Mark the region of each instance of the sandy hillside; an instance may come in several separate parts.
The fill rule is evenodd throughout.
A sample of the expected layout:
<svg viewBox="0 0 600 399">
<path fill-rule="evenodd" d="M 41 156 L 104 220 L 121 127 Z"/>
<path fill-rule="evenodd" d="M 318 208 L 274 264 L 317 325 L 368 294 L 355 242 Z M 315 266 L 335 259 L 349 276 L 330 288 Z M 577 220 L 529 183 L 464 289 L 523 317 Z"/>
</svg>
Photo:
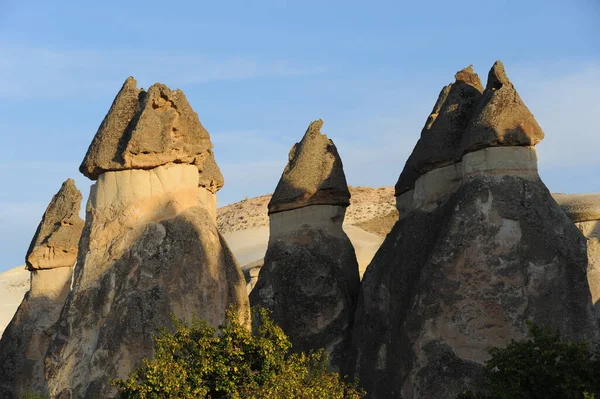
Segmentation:
<svg viewBox="0 0 600 399">
<path fill-rule="evenodd" d="M 392 187 L 373 188 L 367 187 L 350 187 L 351 197 L 351 204 L 347 210 L 344 225 L 344 229 L 354 246 L 359 264 L 361 277 L 370 261 L 397 219 L 398 214 L 395 208 L 395 200 Z M 266 252 L 269 236 L 267 208 L 271 195 L 264 195 L 235 203 L 218 209 L 217 214 L 217 221 L 219 229 L 236 257 L 242 269 L 246 269 L 263 259 Z"/>
<path fill-rule="evenodd" d="M 354 187 L 350 186 L 351 204 L 346 211 L 345 224 L 350 225 L 357 225 L 374 220 L 385 220 L 391 217 L 393 221 L 397 220 L 397 214 L 393 187 L 372 188 L 368 187 Z M 219 208 L 217 212 L 217 221 L 220 232 L 224 234 L 244 230 L 268 226 L 267 206 L 272 195 L 265 195 L 252 198 Z M 393 224 L 386 230 L 378 227 L 375 232 L 370 230 L 368 226 L 362 228 L 376 234 L 385 236 Z"/>
<path fill-rule="evenodd" d="M 29 271 L 26 270 L 24 265 L 22 265 L 11 269 L 0 274 L 0 335 L 2 334 L 7 324 L 9 323 L 21 302 L 25 293 L 29 288 Z"/>
<path fill-rule="evenodd" d="M 346 214 L 344 229 L 354 245 L 361 270 L 361 275 L 398 217 L 394 206 L 393 188 L 389 187 L 378 188 L 360 187 L 350 187 L 352 198 Z M 217 221 L 220 230 L 242 268 L 263 259 L 267 248 L 269 235 L 267 205 L 272 196 L 264 195 L 219 208 L 217 212 Z M 11 320 L 25 293 L 29 288 L 29 272 L 22 266 L 18 266 L 0 274 L 0 335 Z"/>
</svg>

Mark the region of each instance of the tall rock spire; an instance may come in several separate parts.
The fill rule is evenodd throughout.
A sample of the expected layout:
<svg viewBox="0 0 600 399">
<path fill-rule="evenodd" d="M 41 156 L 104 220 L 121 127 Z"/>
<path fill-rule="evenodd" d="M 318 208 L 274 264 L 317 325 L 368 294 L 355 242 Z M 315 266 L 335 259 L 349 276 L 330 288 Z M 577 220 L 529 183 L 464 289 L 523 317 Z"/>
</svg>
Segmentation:
<svg viewBox="0 0 600 399">
<path fill-rule="evenodd" d="M 82 173 L 96 181 L 91 189 L 72 291 L 68 297 L 47 354 L 45 371 L 50 397 L 105 398 L 114 397 L 117 389 L 110 384 L 110 378 L 123 378 L 153 352 L 153 336 L 161 327 L 174 328 L 172 316 L 189 321 L 196 316 L 216 327 L 223 322 L 227 308 L 232 307 L 244 318 L 248 314 L 248 299 L 243 274 L 216 226 L 216 192 L 224 183 L 213 154 L 211 139 L 181 91 L 156 83 L 147 91 L 136 89 L 134 79 L 129 77 L 119 93 L 92 142 L 81 167 Z"/>
<path fill-rule="evenodd" d="M 73 267 L 77 257 L 78 243 L 85 223 L 79 216 L 82 194 L 76 189 L 73 179 L 67 179 L 52 199 L 43 216 L 26 255 L 27 268 L 31 271 L 30 278 L 30 287 L 12 320 L 7 327 L 0 341 L 0 397 L 10 399 L 17 398 L 26 393 L 34 392 L 45 393 L 47 388 L 44 375 L 44 358 L 53 332 L 71 285 Z"/>
<path fill-rule="evenodd" d="M 251 305 L 270 309 L 274 319 L 289 337 L 296 352 L 324 348 L 329 355 L 330 365 L 336 369 L 341 369 L 345 359 L 360 281 L 357 260 L 353 246 L 342 227 L 350 196 L 339 155 L 332 141 L 320 133 L 321 121 L 312 122 L 301 141 L 294 145 L 290 153 L 290 160 L 285 169 L 269 205 L 270 233 L 268 248 L 256 285 L 250 295 Z"/>
<path fill-rule="evenodd" d="M 524 103 L 505 73 L 504 67 L 501 61 L 496 61 L 489 72 L 487 84 L 482 98 L 462 139 L 460 151 L 460 157 L 466 153 L 489 147 L 500 146 L 535 146 L 544 138 L 544 134 L 534 117 Z"/>
<path fill-rule="evenodd" d="M 289 153 L 289 161 L 281 177 L 268 206 L 270 214 L 287 210 L 295 209 L 310 205 L 338 205 L 349 206 L 350 195 L 344 173 L 341 159 L 333 142 L 320 132 L 323 123 L 320 119 L 311 123 L 301 141 L 293 146 Z"/>
</svg>

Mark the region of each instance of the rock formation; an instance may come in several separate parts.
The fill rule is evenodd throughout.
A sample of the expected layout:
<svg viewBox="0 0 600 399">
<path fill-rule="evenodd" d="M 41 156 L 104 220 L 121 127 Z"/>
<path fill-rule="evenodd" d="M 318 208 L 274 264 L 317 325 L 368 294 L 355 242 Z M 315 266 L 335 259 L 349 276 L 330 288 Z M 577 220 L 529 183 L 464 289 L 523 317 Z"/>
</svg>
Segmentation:
<svg viewBox="0 0 600 399">
<path fill-rule="evenodd" d="M 584 236 L 587 241 L 587 250 L 588 260 L 587 277 L 596 316 L 600 321 L 600 221 L 600 194 L 553 194 L 554 198 Z"/>
<path fill-rule="evenodd" d="M 231 306 L 246 313 L 248 302 L 244 278 L 233 256 L 216 227 L 216 191 L 224 184 L 212 152 L 210 138 L 181 91 L 172 91 L 162 84 L 154 84 L 148 91 L 138 90 L 130 77 L 121 89 L 92 142 L 80 169 L 86 176 L 97 180 L 91 189 L 72 289 L 63 310 L 46 359 L 46 374 L 51 395 L 60 397 L 95 398 L 112 397 L 115 392 L 109 383 L 109 378 L 122 378 L 153 351 L 153 335 L 163 326 L 172 327 L 171 314 L 189 321 L 195 316 L 216 326 L 223 321 L 226 309 Z"/>
<path fill-rule="evenodd" d="M 289 162 L 285 169 L 269 204 L 270 232 L 268 249 L 255 287 L 250 296 L 251 306 L 262 306 L 271 310 L 274 319 L 290 337 L 294 350 L 301 351 L 323 348 L 329 353 L 331 367 L 338 370 L 344 361 L 359 284 L 358 264 L 352 245 L 342 228 L 346 208 L 349 204 L 350 197 L 341 160 L 333 142 L 320 132 L 322 120 L 311 123 L 302 140 L 294 145 L 289 155 Z"/>
<path fill-rule="evenodd" d="M 84 223 L 79 216 L 82 196 L 75 186 L 74 181 L 70 179 L 63 183 L 61 188 L 53 198 L 46 210 L 34 236 L 26 256 L 26 266 L 30 272 L 30 288 L 0 341 L 0 398 L 18 398 L 20 394 L 45 390 L 44 359 L 55 324 L 58 319 L 71 285 L 72 269 L 77 257 L 77 249 Z"/>
<path fill-rule="evenodd" d="M 438 196 L 454 189 L 458 176 L 457 170 L 455 166 L 460 148 L 463 133 L 481 99 L 483 88 L 477 74 L 473 72 L 471 65 L 455 74 L 455 82 L 443 88 L 433 109 L 427 120 L 420 137 L 401 174 L 395 188 L 395 195 L 397 199 L 397 208 L 401 216 L 411 211 L 414 199 L 419 207 L 423 201 L 428 201 L 428 196 Z M 437 187 L 438 193 L 423 193 L 423 187 L 424 183 L 429 187 Z M 430 184 L 426 180 L 447 182 L 449 186 Z M 426 179 L 419 179 L 422 175 L 432 172 Z M 415 190 L 417 183 L 421 186 Z"/>
<path fill-rule="evenodd" d="M 452 398 L 479 381 L 483 362 L 489 358 L 487 349 L 526 337 L 526 320 L 555 325 L 568 337 L 576 339 L 597 339 L 598 333 L 586 277 L 587 257 L 584 238 L 553 199 L 538 175 L 535 145 L 543 137 L 543 133 L 507 78 L 501 63 L 497 62 L 490 71 L 486 88 L 475 108 L 473 102 L 478 96 L 478 81 L 469 69 L 459 72 L 456 83 L 444 90 L 406 167 L 397 189 L 400 218 L 367 269 L 362 281 L 346 372 L 359 379 L 371 398 Z M 444 115 L 443 109 L 459 110 L 456 119 L 448 118 L 424 148 L 425 136 Z M 451 97 L 452 87 L 462 84 L 467 95 Z M 417 177 L 411 186 L 409 176 Z M 438 136 L 446 145 L 437 144 Z"/>
</svg>

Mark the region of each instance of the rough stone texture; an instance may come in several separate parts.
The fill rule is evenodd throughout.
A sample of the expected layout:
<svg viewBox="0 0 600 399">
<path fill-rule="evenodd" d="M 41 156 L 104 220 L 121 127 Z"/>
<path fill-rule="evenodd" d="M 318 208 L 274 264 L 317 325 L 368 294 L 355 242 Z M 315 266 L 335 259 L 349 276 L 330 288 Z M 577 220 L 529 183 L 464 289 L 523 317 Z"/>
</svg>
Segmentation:
<svg viewBox="0 0 600 399">
<path fill-rule="evenodd" d="M 178 90 L 171 90 L 163 84 L 157 83 L 151 86 L 148 91 L 138 90 L 134 79 L 130 77 L 125 82 L 98 130 L 80 167 L 80 172 L 95 181 L 103 172 L 133 169 L 148 169 L 171 163 L 183 163 L 196 165 L 200 171 L 205 173 L 200 183 L 214 193 L 223 186 L 223 180 L 211 150 L 212 144 L 208 133 L 191 107 L 182 91 Z"/>
<path fill-rule="evenodd" d="M 261 306 L 271 310 L 273 318 L 290 338 L 294 351 L 305 351 L 323 348 L 329 353 L 330 367 L 334 370 L 342 370 L 345 360 L 360 282 L 358 262 L 351 242 L 342 227 L 350 196 L 341 161 L 333 142 L 320 133 L 322 120 L 311 123 L 301 142 L 296 144 L 290 152 L 290 159 L 269 204 L 269 242 L 263 265 L 258 276 L 258 281 L 250 294 L 251 306 Z"/>
<path fill-rule="evenodd" d="M 293 146 L 289 154 L 289 161 L 284 171 L 268 206 L 269 214 L 299 208 L 310 205 L 338 205 L 349 206 L 350 195 L 343 170 L 343 165 L 333 141 L 328 139 L 326 135 L 319 133 L 324 121 L 318 120 L 311 123 L 301 141 Z"/>
<path fill-rule="evenodd" d="M 79 216 L 82 196 L 72 179 L 68 179 L 62 185 L 60 190 L 52 199 L 44 214 L 30 245 L 26 255 L 26 265 L 29 270 L 65 267 L 72 267 L 76 262 L 78 242 L 85 222 Z"/>
<path fill-rule="evenodd" d="M 531 113 L 523 102 L 512 84 L 506 75 L 503 64 L 497 60 L 489 72 L 486 88 L 481 100 L 463 136 L 460 150 L 459 157 L 466 153 L 488 147 L 501 146 L 533 146 L 539 143 L 543 138 L 544 134 Z"/>
<path fill-rule="evenodd" d="M 243 275 L 216 226 L 214 194 L 198 186 L 198 170 L 194 165 L 172 164 L 149 170 L 129 170 L 103 173 L 92 187 L 72 290 L 64 307 L 46 358 L 46 375 L 51 395 L 63 397 L 92 398 L 108 398 L 116 393 L 108 383 L 108 378 L 122 378 L 153 351 L 153 335 L 163 326 L 172 327 L 171 314 L 189 321 L 194 315 L 216 326 L 223 321 L 226 308 L 231 305 L 243 312 L 247 311 L 248 299 Z"/>
<path fill-rule="evenodd" d="M 489 347 L 506 345 L 511 339 L 522 339 L 526 334 L 525 320 L 556 325 L 568 338 L 597 340 L 598 333 L 586 276 L 587 256 L 584 238 L 552 198 L 543 183 L 538 179 L 480 174 L 473 176 L 430 213 L 418 208 L 399 221 L 388 236 L 365 273 L 355 316 L 355 324 L 347 371 L 359 379 L 372 398 L 452 398 L 478 380 Z"/>
<path fill-rule="evenodd" d="M 71 285 L 72 270 L 77 254 L 77 245 L 82 232 L 84 222 L 78 217 L 82 196 L 75 186 L 73 180 L 69 179 L 64 183 L 59 191 L 52 199 L 35 234 L 27 255 L 27 267 L 30 271 L 30 287 L 13 318 L 7 327 L 0 341 L 0 397 L 7 399 L 18 398 L 21 393 L 45 391 L 44 359 L 55 324 L 58 319 Z"/>
<path fill-rule="evenodd" d="M 477 74 L 473 73 L 471 65 L 455 74 L 455 82 L 443 89 L 448 91 L 442 103 L 436 106 L 433 112 L 429 117 L 426 125 L 421 134 L 418 146 L 414 148 L 415 156 L 414 162 L 416 170 L 421 174 L 446 166 L 458 161 L 457 154 L 461 141 L 462 136 L 482 96 L 483 88 Z"/>
<path fill-rule="evenodd" d="M 553 194 L 554 198 L 563 210 L 575 224 L 587 240 L 587 250 L 588 260 L 587 277 L 596 316 L 600 321 L 600 194 Z"/>
<path fill-rule="evenodd" d="M 462 135 L 468 123 L 480 100 L 483 89 L 478 75 L 474 73 L 470 65 L 455 74 L 455 82 L 442 89 L 421 133 L 420 138 L 408 159 L 395 187 L 395 195 L 398 196 L 414 188 L 415 182 L 422 174 L 437 168 L 449 165 L 457 161 L 457 153 L 459 149 Z"/>
<path fill-rule="evenodd" d="M 290 338 L 295 351 L 307 351 L 313 349 L 325 348 L 329 354 L 331 369 L 341 369 L 344 363 L 349 341 L 354 309 L 359 288 L 359 277 L 357 260 L 351 242 L 342 230 L 343 208 L 338 206 L 340 218 L 329 223 L 337 227 L 337 232 L 333 234 L 334 226 L 324 229 L 316 227 L 302 227 L 301 223 L 296 224 L 296 230 L 283 232 L 270 239 L 269 246 L 256 285 L 250 295 L 251 306 L 263 306 L 271 310 L 273 318 Z"/>
</svg>

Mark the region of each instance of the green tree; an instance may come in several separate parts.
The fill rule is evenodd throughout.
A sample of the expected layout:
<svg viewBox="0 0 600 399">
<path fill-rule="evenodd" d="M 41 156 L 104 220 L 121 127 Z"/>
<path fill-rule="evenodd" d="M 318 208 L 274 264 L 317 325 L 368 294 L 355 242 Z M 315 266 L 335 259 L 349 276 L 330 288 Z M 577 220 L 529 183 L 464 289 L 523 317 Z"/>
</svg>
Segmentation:
<svg viewBox="0 0 600 399">
<path fill-rule="evenodd" d="M 356 386 L 340 378 L 338 374 L 327 372 L 327 357 L 322 351 L 306 354 L 292 354 L 290 341 L 280 328 L 272 321 L 265 310 L 259 309 L 261 322 L 257 334 L 253 335 L 239 320 L 235 312 L 228 312 L 225 323 L 217 330 L 203 321 L 194 320 L 190 326 L 175 319 L 176 332 L 172 333 L 165 329 L 155 338 L 155 356 L 144 360 L 142 365 L 131 373 L 126 380 L 114 380 L 114 384 L 120 388 L 122 399 L 156 399 L 169 398 L 194 399 L 198 398 L 265 399 L 305 399 L 357 399 L 365 396 Z"/>
<path fill-rule="evenodd" d="M 585 341 L 577 342 L 563 339 L 558 331 L 546 326 L 540 327 L 528 322 L 528 338 L 523 341 L 513 341 L 504 348 L 494 348 L 489 351 L 491 358 L 485 364 L 484 373 L 485 377 L 483 385 L 475 393 L 470 391 L 458 396 L 462 399 L 506 399 L 510 398 L 543 399 L 576 399 L 592 399 L 600 396 L 600 364 L 598 348 Z"/>
</svg>

